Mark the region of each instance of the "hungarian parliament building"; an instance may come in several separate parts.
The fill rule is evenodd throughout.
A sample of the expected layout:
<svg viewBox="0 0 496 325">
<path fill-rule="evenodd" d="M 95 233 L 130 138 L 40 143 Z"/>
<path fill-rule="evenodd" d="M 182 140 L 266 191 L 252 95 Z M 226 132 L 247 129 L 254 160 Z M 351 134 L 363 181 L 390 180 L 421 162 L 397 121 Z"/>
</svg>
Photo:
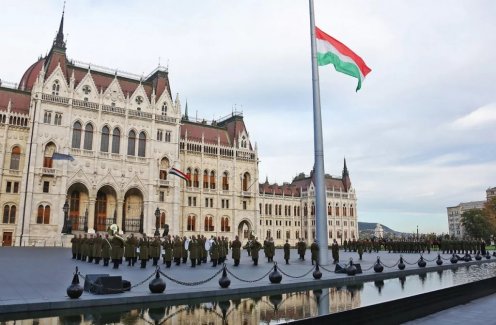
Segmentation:
<svg viewBox="0 0 496 325">
<path fill-rule="evenodd" d="M 185 236 L 201 234 L 205 236 L 224 236 L 232 240 L 237 234 L 244 243 L 252 234 L 262 240 L 271 236 L 278 246 L 288 241 L 293 245 L 301 238 L 310 243 L 315 239 L 315 192 L 313 175 L 300 174 L 290 182 L 279 185 L 260 180 L 258 150 L 248 132 L 241 112 L 232 112 L 226 117 L 213 121 L 199 120 L 188 117 L 187 104 L 183 111 L 178 95 L 173 99 L 167 69 L 159 66 L 147 78 L 78 62 L 67 57 L 63 30 L 64 16 L 62 16 L 58 32 L 49 52 L 28 67 L 17 84 L 0 83 L 0 158 L 3 167 L 0 174 L 0 203 L 2 210 L 0 229 L 3 246 L 54 245 L 66 244 L 71 238 L 63 233 L 76 234 L 106 232 L 110 225 L 116 224 L 125 236 L 131 233 L 142 233 L 152 236 L 156 232 Z M 329 242 L 336 238 L 339 242 L 358 238 L 357 201 L 345 162 L 341 177 L 326 176 L 327 217 Z M 172 167 L 187 175 L 186 179 L 170 174 Z"/>
</svg>

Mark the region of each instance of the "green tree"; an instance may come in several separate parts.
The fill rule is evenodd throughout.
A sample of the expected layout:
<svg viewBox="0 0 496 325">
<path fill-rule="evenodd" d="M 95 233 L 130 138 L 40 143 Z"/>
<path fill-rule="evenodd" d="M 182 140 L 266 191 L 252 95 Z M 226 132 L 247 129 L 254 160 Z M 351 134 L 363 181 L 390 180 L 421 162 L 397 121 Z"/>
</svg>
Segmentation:
<svg viewBox="0 0 496 325">
<path fill-rule="evenodd" d="M 490 220 L 487 213 L 486 209 L 472 209 L 465 211 L 462 215 L 461 220 L 464 227 L 469 236 L 476 239 L 480 239 L 489 240 L 494 233 L 494 224 Z"/>
</svg>

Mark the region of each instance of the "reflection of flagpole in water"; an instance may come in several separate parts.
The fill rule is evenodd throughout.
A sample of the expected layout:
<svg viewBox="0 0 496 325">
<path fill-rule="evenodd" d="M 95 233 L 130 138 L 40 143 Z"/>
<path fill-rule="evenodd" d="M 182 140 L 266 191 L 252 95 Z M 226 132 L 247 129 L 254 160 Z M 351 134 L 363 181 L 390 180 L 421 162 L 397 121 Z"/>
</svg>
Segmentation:
<svg viewBox="0 0 496 325">
<path fill-rule="evenodd" d="M 316 296 L 318 310 L 318 314 L 319 316 L 328 315 L 330 312 L 329 308 L 330 304 L 329 297 L 329 288 L 325 288 L 321 289 L 322 292 L 320 296 Z"/>
</svg>

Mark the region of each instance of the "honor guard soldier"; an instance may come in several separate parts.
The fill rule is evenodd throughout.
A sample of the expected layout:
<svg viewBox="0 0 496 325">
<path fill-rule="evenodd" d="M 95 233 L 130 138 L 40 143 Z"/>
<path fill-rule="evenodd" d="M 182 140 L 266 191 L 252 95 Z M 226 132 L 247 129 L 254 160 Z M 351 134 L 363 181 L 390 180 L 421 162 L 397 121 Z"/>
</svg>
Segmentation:
<svg viewBox="0 0 496 325">
<path fill-rule="evenodd" d="M 81 243 L 81 261 L 85 262 L 88 255 L 88 245 L 87 240 L 88 242 L 87 234 L 84 234 L 84 236 Z"/>
<path fill-rule="evenodd" d="M 210 255 L 212 263 L 212 267 L 216 267 L 218 263 L 219 257 L 219 245 L 216 238 L 213 235 L 212 238 L 210 250 Z"/>
<path fill-rule="evenodd" d="M 186 248 L 186 241 L 189 239 L 185 236 L 184 235 L 182 242 L 182 252 L 181 257 L 182 255 L 182 262 L 184 265 L 187 261 L 188 257 L 188 250 Z"/>
<path fill-rule="evenodd" d="M 146 264 L 149 258 L 149 242 L 146 236 L 146 234 L 143 234 L 143 236 L 140 240 L 139 245 L 140 252 L 139 253 L 139 258 L 141 262 L 141 268 L 146 268 Z"/>
<path fill-rule="evenodd" d="M 123 248 L 124 246 L 123 239 L 118 237 L 117 233 L 115 232 L 111 240 L 111 256 L 113 264 L 113 269 L 118 269 L 120 263 L 123 256 Z"/>
<path fill-rule="evenodd" d="M 93 253 L 94 239 L 94 235 L 92 234 L 91 233 L 90 237 L 87 242 L 88 246 L 87 251 L 88 259 L 88 263 L 92 263 L 93 261 Z"/>
<path fill-rule="evenodd" d="M 268 262 L 273 262 L 273 258 L 275 254 L 275 246 L 274 241 L 272 237 L 270 237 L 270 238 L 267 242 L 267 251 L 266 255 L 268 259 Z"/>
<path fill-rule="evenodd" d="M 284 251 L 284 258 L 286 262 L 286 264 L 289 264 L 290 254 L 290 245 L 287 239 L 286 242 L 283 247 Z"/>
<path fill-rule="evenodd" d="M 260 249 L 262 248 L 262 244 L 259 242 L 258 241 L 256 237 L 252 242 L 251 247 L 251 255 L 255 266 L 259 265 L 258 264 L 259 254 Z"/>
<path fill-rule="evenodd" d="M 105 234 L 105 238 L 103 239 L 102 250 L 102 254 L 103 262 L 104 262 L 103 266 L 108 266 L 111 255 L 111 245 L 108 238 L 109 234 Z"/>
<path fill-rule="evenodd" d="M 76 257 L 78 252 L 79 240 L 77 236 L 78 235 L 74 235 L 74 236 L 71 240 L 71 247 L 72 255 L 72 259 L 76 259 Z"/>
<path fill-rule="evenodd" d="M 179 266 L 181 261 L 182 253 L 182 243 L 179 237 L 179 236 L 176 235 L 173 245 L 173 255 L 176 266 Z"/>
<path fill-rule="evenodd" d="M 241 249 L 241 243 L 239 240 L 238 236 L 235 236 L 235 240 L 231 242 L 232 256 L 232 257 L 234 261 L 234 266 L 238 266 L 240 261 Z"/>
<path fill-rule="evenodd" d="M 103 239 L 101 235 L 102 234 L 97 234 L 96 238 L 94 240 L 93 251 L 93 255 L 95 262 L 95 264 L 99 264 L 102 257 L 102 253 Z"/>
<path fill-rule="evenodd" d="M 166 268 L 170 268 L 172 260 L 173 254 L 173 244 L 171 240 L 171 236 L 169 235 L 167 235 L 162 245 L 162 246 L 164 250 L 164 254 L 162 255 L 163 259 L 163 264 L 166 264 Z"/>
<path fill-rule="evenodd" d="M 149 257 L 152 258 L 153 262 L 153 266 L 157 266 L 160 255 L 161 246 L 160 239 L 158 236 L 155 236 L 153 240 L 151 240 L 150 244 L 149 253 Z"/>
<path fill-rule="evenodd" d="M 189 243 L 188 247 L 189 255 L 191 263 L 191 267 L 195 268 L 198 257 L 198 250 L 199 252 L 198 242 L 195 235 L 193 235 L 190 240 Z"/>
</svg>

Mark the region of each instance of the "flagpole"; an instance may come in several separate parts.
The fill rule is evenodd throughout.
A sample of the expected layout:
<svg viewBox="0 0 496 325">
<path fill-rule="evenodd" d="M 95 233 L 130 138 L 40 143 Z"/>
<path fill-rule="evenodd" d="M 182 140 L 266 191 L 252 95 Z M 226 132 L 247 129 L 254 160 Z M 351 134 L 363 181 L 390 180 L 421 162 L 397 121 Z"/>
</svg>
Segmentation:
<svg viewBox="0 0 496 325">
<path fill-rule="evenodd" d="M 317 61 L 314 10 L 313 0 L 309 0 L 310 20 L 311 42 L 312 70 L 313 101 L 314 133 L 314 166 L 313 179 L 315 187 L 315 194 L 316 200 L 315 204 L 316 210 L 315 216 L 316 220 L 315 226 L 316 230 L 316 237 L 319 247 L 319 264 L 324 265 L 328 265 L 328 243 L 327 228 L 326 205 L 326 192 L 324 166 L 324 159 L 321 112 L 320 98 L 319 75 Z"/>
</svg>

